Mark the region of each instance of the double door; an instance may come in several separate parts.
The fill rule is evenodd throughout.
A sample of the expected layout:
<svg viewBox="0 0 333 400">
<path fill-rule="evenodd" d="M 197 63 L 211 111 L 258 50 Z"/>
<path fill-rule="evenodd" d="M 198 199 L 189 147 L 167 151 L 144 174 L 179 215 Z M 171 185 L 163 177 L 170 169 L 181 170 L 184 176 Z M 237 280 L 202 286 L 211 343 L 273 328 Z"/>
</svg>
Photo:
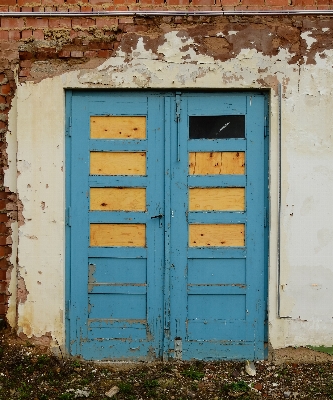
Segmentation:
<svg viewBox="0 0 333 400">
<path fill-rule="evenodd" d="M 149 360 L 158 358 L 195 359 L 252 359 L 264 357 L 266 295 L 265 291 L 266 245 L 266 209 L 265 204 L 267 173 L 265 154 L 265 96 L 259 93 L 189 93 L 72 91 L 67 93 L 67 110 L 68 116 L 66 158 L 67 226 L 67 342 L 70 353 L 88 359 L 106 359 Z"/>
</svg>

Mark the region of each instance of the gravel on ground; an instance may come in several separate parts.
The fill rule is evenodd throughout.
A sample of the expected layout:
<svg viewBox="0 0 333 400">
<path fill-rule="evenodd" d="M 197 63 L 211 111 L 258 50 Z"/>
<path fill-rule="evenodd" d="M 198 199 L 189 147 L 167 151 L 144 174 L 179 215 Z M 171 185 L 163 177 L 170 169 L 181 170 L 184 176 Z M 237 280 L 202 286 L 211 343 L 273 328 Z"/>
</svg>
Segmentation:
<svg viewBox="0 0 333 400">
<path fill-rule="evenodd" d="M 27 341 L 21 340 L 3 329 L 0 333 L 0 400 L 53 400 L 94 399 L 107 400 L 111 398 L 115 400 L 188 400 L 192 399 L 205 400 L 239 399 L 243 400 L 262 399 L 333 399 L 333 356 L 302 348 L 297 349 L 291 348 L 270 352 L 270 360 L 252 362 L 208 361 L 178 362 L 174 361 L 145 363 L 99 363 L 85 362 L 76 358 L 65 357 L 60 353 L 56 356 L 47 349 Z"/>
</svg>

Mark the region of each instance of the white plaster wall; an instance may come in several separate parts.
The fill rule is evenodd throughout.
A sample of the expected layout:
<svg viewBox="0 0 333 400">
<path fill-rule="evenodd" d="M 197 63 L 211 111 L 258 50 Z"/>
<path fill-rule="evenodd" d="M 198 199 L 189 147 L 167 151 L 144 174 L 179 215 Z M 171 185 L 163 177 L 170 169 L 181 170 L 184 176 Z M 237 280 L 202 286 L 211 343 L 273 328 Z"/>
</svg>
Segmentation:
<svg viewBox="0 0 333 400">
<path fill-rule="evenodd" d="M 330 289 L 333 285 L 332 245 L 333 235 L 332 213 L 330 203 L 333 196 L 333 140 L 331 135 L 333 119 L 332 75 L 333 51 L 327 51 L 324 59 L 318 58 L 316 65 L 289 65 L 288 60 L 293 56 L 282 49 L 276 57 L 264 56 L 253 49 L 245 49 L 235 58 L 224 62 L 216 61 L 211 57 L 198 55 L 193 49 L 191 39 L 176 37 L 177 31 L 165 34 L 166 41 L 157 51 L 165 56 L 162 62 L 140 42 L 130 55 L 118 50 L 118 54 L 94 70 L 70 72 L 57 77 L 46 79 L 37 84 L 30 83 L 20 84 L 17 93 L 17 139 L 18 143 L 17 166 L 19 172 L 17 189 L 24 206 L 25 224 L 19 228 L 19 267 L 29 293 L 25 302 L 18 305 L 18 328 L 28 336 L 41 336 L 49 331 L 57 343 L 64 344 L 64 213 L 64 115 L 64 88 L 169 88 L 260 89 L 262 81 L 271 82 L 270 115 L 270 240 L 269 267 L 269 340 L 274 348 L 290 345 L 319 344 L 333 345 L 333 303 L 330 299 Z M 278 108 L 277 81 L 283 83 L 282 116 L 282 176 L 281 263 L 281 316 L 292 317 L 288 319 L 278 318 L 277 295 L 278 157 Z"/>
</svg>

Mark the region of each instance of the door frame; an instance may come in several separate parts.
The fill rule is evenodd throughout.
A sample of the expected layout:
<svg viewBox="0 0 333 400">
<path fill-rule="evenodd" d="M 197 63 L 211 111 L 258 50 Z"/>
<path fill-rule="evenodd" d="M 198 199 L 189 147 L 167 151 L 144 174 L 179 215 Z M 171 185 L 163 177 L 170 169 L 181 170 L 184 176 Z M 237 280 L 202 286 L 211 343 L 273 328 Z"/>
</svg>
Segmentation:
<svg viewBox="0 0 333 400">
<path fill-rule="evenodd" d="M 235 93 L 247 95 L 254 94 L 260 94 L 264 96 L 264 101 L 265 107 L 264 111 L 265 117 L 264 160 L 265 169 L 264 172 L 264 201 L 265 205 L 264 248 L 264 291 L 263 295 L 265 315 L 264 324 L 264 337 L 265 351 L 264 358 L 268 358 L 268 276 L 269 254 L 269 211 L 270 207 L 269 200 L 269 104 L 269 98 L 270 94 L 268 90 L 209 90 L 196 89 L 182 91 L 182 93 L 208 94 L 213 93 L 218 94 Z M 70 305 L 71 295 L 70 291 L 71 283 L 71 258 L 70 254 L 71 244 L 70 232 L 71 226 L 71 218 L 68 212 L 68 206 L 71 202 L 71 165 L 69 161 L 71 158 L 71 125 L 72 95 L 73 91 L 78 92 L 82 90 L 76 89 L 65 90 L 65 196 L 65 297 L 65 341 L 67 351 L 70 355 Z M 91 89 L 91 92 L 112 92 L 116 93 L 123 92 L 141 92 L 147 95 L 158 92 L 163 94 L 172 93 L 176 94 L 177 89 L 149 90 L 141 90 L 125 89 L 121 90 L 107 89 L 103 90 Z M 169 269 L 165 269 L 164 290 L 166 294 L 169 290 Z M 164 334 L 161 346 L 161 354 L 163 354 L 163 359 L 167 358 L 165 352 L 166 345 L 169 340 Z M 165 140 L 165 154 L 170 150 L 169 146 L 170 140 Z M 170 257 L 165 248 L 165 263 Z M 167 167 L 168 157 L 165 157 L 165 167 Z M 168 203 L 165 199 L 165 208 L 168 208 Z M 164 295 L 164 299 L 170 299 L 169 296 Z M 169 120 L 166 117 L 166 129 Z M 164 300 L 165 310 L 167 308 Z M 89 92 L 89 89 L 84 90 Z"/>
</svg>

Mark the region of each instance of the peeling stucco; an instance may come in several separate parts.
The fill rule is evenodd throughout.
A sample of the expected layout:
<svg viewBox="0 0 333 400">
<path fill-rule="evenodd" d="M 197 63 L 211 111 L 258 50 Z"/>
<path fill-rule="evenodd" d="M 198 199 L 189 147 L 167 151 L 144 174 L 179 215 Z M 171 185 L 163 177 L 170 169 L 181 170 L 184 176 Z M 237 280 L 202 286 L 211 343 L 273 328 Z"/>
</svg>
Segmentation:
<svg viewBox="0 0 333 400">
<path fill-rule="evenodd" d="M 169 89 L 225 90 L 270 89 L 270 216 L 269 291 L 269 340 L 274 348 L 292 345 L 318 344 L 331 345 L 333 341 L 333 306 L 330 289 L 333 283 L 332 213 L 330 203 L 333 192 L 333 171 L 332 167 L 333 141 L 330 127 L 332 123 L 332 76 L 333 52 L 331 45 L 321 46 L 320 35 L 330 35 L 331 21 L 314 34 L 309 24 L 303 34 L 297 26 L 282 26 L 273 21 L 269 24 L 260 23 L 250 29 L 243 24 L 226 22 L 214 26 L 192 27 L 176 30 L 163 26 L 151 36 L 132 33 L 125 35 L 118 49 L 113 56 L 93 68 L 82 67 L 48 78 L 20 84 L 17 91 L 17 115 L 10 117 L 17 120 L 17 168 L 20 173 L 17 178 L 17 191 L 22 202 L 25 223 L 18 228 L 19 247 L 18 254 L 20 268 L 25 268 L 24 280 L 29 296 L 18 305 L 18 330 L 28 337 L 40 337 L 50 332 L 52 343 L 64 344 L 65 336 L 64 327 L 65 244 L 64 225 L 65 206 L 64 197 L 64 88 L 140 89 L 144 88 Z M 278 146 L 279 135 L 278 124 L 279 106 L 277 92 L 279 82 L 283 85 L 282 108 L 282 156 L 281 261 L 281 314 L 291 318 L 281 319 L 277 317 L 277 237 L 278 215 Z M 12 179 L 13 171 L 8 170 L 8 179 Z"/>
</svg>

